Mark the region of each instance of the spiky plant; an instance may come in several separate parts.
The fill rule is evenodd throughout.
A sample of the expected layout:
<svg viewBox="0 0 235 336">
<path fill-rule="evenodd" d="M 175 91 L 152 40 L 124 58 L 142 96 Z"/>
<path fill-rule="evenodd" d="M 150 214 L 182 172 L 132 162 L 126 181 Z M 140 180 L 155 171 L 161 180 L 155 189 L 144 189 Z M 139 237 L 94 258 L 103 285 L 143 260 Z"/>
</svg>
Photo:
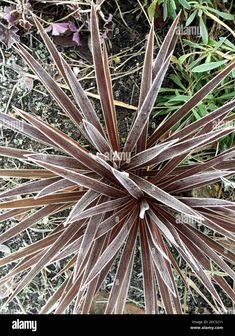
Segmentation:
<svg viewBox="0 0 235 336">
<path fill-rule="evenodd" d="M 22 44 L 17 44 L 16 50 L 28 64 L 60 106 L 90 144 L 91 153 L 79 143 L 33 114 L 15 108 L 24 120 L 18 126 L 16 119 L 1 113 L 0 120 L 6 126 L 10 126 L 27 136 L 64 153 L 64 155 L 41 154 L 18 149 L 1 147 L 0 154 L 29 162 L 37 167 L 36 169 L 10 170 L 1 170 L 1 176 L 15 178 L 21 177 L 33 180 L 1 193 L 0 208 L 6 210 L 1 215 L 2 221 L 24 213 L 23 220 L 0 235 L 0 243 L 7 241 L 43 218 L 65 209 L 71 209 L 68 218 L 44 238 L 1 259 L 0 266 L 20 261 L 15 267 L 0 280 L 0 285 L 11 283 L 16 275 L 23 274 L 6 303 L 10 301 L 24 289 L 43 268 L 62 259 L 68 260 L 62 271 L 68 276 L 43 308 L 41 313 L 48 313 L 56 304 L 55 313 L 64 313 L 73 301 L 75 313 L 89 313 L 94 296 L 98 292 L 112 265 L 116 262 L 116 276 L 111 289 L 105 313 L 122 313 L 128 293 L 136 247 L 140 250 L 143 274 L 143 282 L 146 313 L 154 314 L 158 312 L 159 300 L 166 313 L 182 313 L 178 284 L 181 280 L 187 288 L 199 282 L 210 294 L 210 299 L 220 311 L 226 310 L 215 286 L 219 287 L 235 302 L 235 293 L 225 278 L 215 271 L 222 270 L 228 276 L 235 279 L 231 265 L 235 257 L 228 247 L 226 251 L 214 237 L 224 237 L 229 240 L 235 241 L 234 203 L 225 200 L 210 198 L 197 198 L 181 193 L 218 181 L 222 177 L 234 174 L 235 162 L 231 159 L 235 154 L 235 149 L 231 149 L 210 159 L 194 164 L 186 158 L 205 146 L 234 131 L 232 127 L 221 128 L 215 127 L 224 121 L 235 105 L 233 100 L 197 121 L 173 132 L 172 127 L 183 118 L 217 85 L 231 72 L 235 65 L 231 63 L 219 73 L 177 111 L 159 125 L 151 136 L 147 131 L 152 109 L 171 59 L 176 39 L 176 29 L 179 17 L 172 24 L 154 62 L 153 57 L 154 30 L 152 25 L 147 42 L 138 109 L 123 147 L 121 149 L 106 48 L 101 46 L 95 5 L 92 5 L 90 25 L 93 57 L 97 84 L 102 108 L 104 124 L 102 124 L 73 72 L 44 31 L 38 19 L 34 18 L 37 27 L 56 65 L 79 108 L 71 100 L 60 87 L 31 55 Z M 178 266 L 177 256 L 181 256 L 191 271 L 190 279 Z M 201 232 L 197 224 L 203 225 L 209 229 L 210 235 Z M 29 195 L 17 200 L 18 195 Z"/>
</svg>

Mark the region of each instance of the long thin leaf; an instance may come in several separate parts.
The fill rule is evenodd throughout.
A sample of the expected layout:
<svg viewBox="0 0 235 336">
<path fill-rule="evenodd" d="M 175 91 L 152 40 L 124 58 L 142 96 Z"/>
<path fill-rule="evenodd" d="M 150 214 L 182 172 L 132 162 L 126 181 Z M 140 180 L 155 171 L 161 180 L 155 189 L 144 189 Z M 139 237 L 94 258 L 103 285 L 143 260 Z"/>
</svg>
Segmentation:
<svg viewBox="0 0 235 336">
<path fill-rule="evenodd" d="M 17 224 L 0 235 L 0 243 L 1 243 L 10 239 L 21 232 L 40 220 L 41 219 L 52 214 L 57 212 L 61 209 L 61 205 L 55 204 L 53 205 L 48 205 L 43 208 L 39 210 L 35 213 L 22 221 L 18 224 Z"/>
<path fill-rule="evenodd" d="M 176 131 L 173 135 L 168 138 L 168 140 L 170 140 L 178 138 L 182 139 L 183 137 L 187 136 L 193 132 L 198 131 L 199 128 L 203 126 L 208 126 L 208 124 L 213 123 L 215 126 L 217 121 L 218 121 L 218 123 L 223 121 L 224 118 L 228 113 L 231 110 L 235 107 L 235 100 L 232 100 L 214 111 L 205 116 L 180 130 Z"/>
<path fill-rule="evenodd" d="M 155 292 L 154 280 L 154 275 L 151 255 L 150 250 L 149 242 L 148 242 L 146 230 L 144 222 L 140 222 L 140 231 L 141 251 L 142 267 L 143 273 L 144 293 L 146 305 L 145 310 L 146 314 L 154 314 L 156 313 Z"/>
<path fill-rule="evenodd" d="M 83 124 L 87 133 L 91 140 L 93 144 L 97 149 L 99 152 L 104 153 L 111 153 L 112 151 L 111 147 L 110 146 L 106 140 L 94 125 L 93 125 L 89 122 L 85 120 L 83 120 Z"/>
<path fill-rule="evenodd" d="M 32 179 L 36 179 L 40 178 L 41 179 L 46 179 L 51 177 L 55 177 L 55 174 L 49 171 L 40 169 L 0 169 L 0 177 L 10 177 L 19 178 Z"/>
<path fill-rule="evenodd" d="M 64 92 L 57 84 L 55 81 L 43 68 L 33 57 L 21 44 L 17 44 L 17 48 L 14 48 L 30 66 L 31 68 L 50 93 L 52 95 L 59 105 L 74 122 L 79 128 L 82 121 L 82 115 L 69 98 Z"/>
<path fill-rule="evenodd" d="M 123 169 L 127 170 L 131 170 L 137 167 L 141 167 L 146 166 L 159 154 L 164 151 L 168 148 L 175 144 L 177 141 L 178 140 L 174 140 L 166 143 L 160 144 L 153 147 L 145 150 L 140 153 L 137 154 L 131 158 L 131 162 L 124 165 L 123 168 Z"/>
<path fill-rule="evenodd" d="M 149 139 L 148 143 L 148 147 L 150 147 L 164 134 L 169 130 L 186 115 L 205 97 L 233 70 L 235 66 L 235 62 L 234 62 L 230 64 L 210 81 L 202 88 L 190 99 L 176 112 L 171 116 L 169 117 L 167 121 L 163 124 L 153 133 Z"/>
<path fill-rule="evenodd" d="M 116 188 L 110 186 L 98 180 L 91 178 L 87 176 L 73 171 L 68 169 L 65 169 L 55 165 L 46 163 L 45 162 L 33 159 L 31 155 L 31 160 L 36 162 L 37 164 L 58 175 L 80 186 L 86 187 L 98 192 L 101 194 L 112 197 L 120 197 L 124 195 L 124 193 L 120 190 Z"/>
<path fill-rule="evenodd" d="M 129 174 L 125 172 L 121 172 L 116 169 L 112 168 L 112 170 L 113 174 L 120 183 L 129 193 L 131 195 L 135 198 L 137 199 L 141 199 L 143 197 L 143 193 L 139 187 L 137 186 L 129 176 Z"/>
<path fill-rule="evenodd" d="M 73 221 L 74 221 L 86 218 L 97 215 L 102 213 L 106 213 L 110 211 L 113 211 L 125 205 L 131 199 L 129 196 L 125 196 L 114 200 L 106 201 L 93 207 L 89 207 L 87 210 L 81 211 L 76 215 L 73 217 Z"/>
<path fill-rule="evenodd" d="M 162 190 L 156 186 L 139 177 L 132 175 L 132 178 L 143 191 L 148 195 L 156 199 L 157 200 L 173 209 L 178 211 L 184 213 L 189 216 L 196 217 L 200 218 L 200 215 L 190 208 L 178 200 L 174 197 Z"/>
<path fill-rule="evenodd" d="M 40 189 L 40 191 L 36 196 L 36 198 L 39 198 L 48 195 L 53 194 L 59 191 L 62 191 L 68 188 L 69 187 L 76 186 L 76 184 L 75 183 L 70 181 L 66 179 L 60 179 L 49 185 L 45 186 L 45 187 Z"/>
<path fill-rule="evenodd" d="M 139 95 L 138 114 L 140 110 L 145 98 L 147 95 L 152 83 L 152 75 L 153 67 L 152 63 L 153 59 L 154 35 L 154 22 L 153 20 L 150 30 L 146 48 L 144 63 L 143 68 L 143 72 L 141 81 L 140 96 Z M 137 143 L 137 153 L 141 152 L 142 151 L 146 148 L 148 132 L 148 121 Z"/>
<path fill-rule="evenodd" d="M 153 106 L 155 102 L 160 89 L 161 85 L 170 62 L 170 60 L 171 54 L 164 63 L 156 76 L 146 97 L 144 101 L 138 114 L 137 115 L 135 120 L 127 137 L 126 142 L 122 151 L 127 153 L 132 152 L 132 151 L 144 129 L 150 116 Z"/>
<path fill-rule="evenodd" d="M 39 199 L 30 198 L 17 200 L 13 201 L 1 202 L 0 205 L 0 209 L 12 209 L 36 207 L 44 205 L 51 204 L 74 202 L 81 198 L 82 197 L 84 193 L 83 191 L 78 191 L 80 192 L 61 193 L 59 194 L 46 196 Z"/>
<path fill-rule="evenodd" d="M 42 257 L 37 263 L 34 268 L 33 267 L 30 271 L 17 286 L 15 290 L 13 292 L 8 299 L 6 303 L 10 301 L 36 276 L 42 269 L 55 255 L 59 251 L 61 247 L 69 241 L 70 241 L 73 236 L 77 233 L 79 229 L 79 225 L 72 225 L 72 224 L 66 228 L 63 233 L 49 249 Z"/>
<path fill-rule="evenodd" d="M 103 177 L 111 178 L 103 166 L 102 166 L 90 156 L 88 154 L 86 150 L 75 141 L 59 130 L 54 128 L 42 121 L 37 118 L 26 113 L 21 113 L 23 117 L 31 123 L 40 129 L 45 135 L 51 139 L 63 149 L 88 168 L 92 167 L 94 171 Z"/>
<path fill-rule="evenodd" d="M 51 140 L 46 137 L 36 128 L 30 125 L 25 122 L 15 118 L 13 118 L 5 114 L 1 113 L 0 114 L 0 121 L 1 125 L 5 128 L 9 128 L 17 131 L 44 144 L 55 147 L 55 145 Z"/>
<path fill-rule="evenodd" d="M 130 216 L 114 239 L 109 245 L 97 262 L 86 279 L 84 285 L 85 286 L 87 286 L 92 279 L 98 274 L 96 273 L 100 273 L 102 270 L 117 252 L 124 243 L 126 238 L 128 235 L 133 225 L 136 225 L 137 215 L 136 211 L 133 211 Z"/>
<path fill-rule="evenodd" d="M 110 314 L 114 311 L 116 303 L 117 303 L 117 299 L 119 296 L 125 283 L 125 278 L 129 268 L 132 264 L 131 262 L 134 254 L 137 235 L 138 226 L 136 225 L 134 226 L 133 226 L 128 236 L 122 255 L 120 260 L 118 269 L 116 273 L 109 299 L 106 306 L 105 313 L 106 314 Z"/>
<path fill-rule="evenodd" d="M 112 95 L 110 81 L 110 76 L 109 71 L 107 65 L 107 53 L 104 47 L 104 57 L 102 54 L 101 44 L 100 40 L 98 23 L 95 6 L 92 3 L 91 10 L 91 19 L 90 23 L 91 25 L 91 44 L 94 64 L 95 68 L 97 84 L 98 89 L 101 100 L 102 109 L 106 125 L 106 128 L 113 150 L 120 151 L 120 147 L 119 142 L 116 116 Z"/>
<path fill-rule="evenodd" d="M 21 185 L 12 189 L 4 191 L 0 193 L 0 199 L 4 199 L 9 197 L 27 194 L 36 193 L 40 191 L 41 189 L 51 185 L 52 184 L 58 181 L 59 179 L 58 177 L 54 177 L 52 178 L 48 178 L 37 181 L 27 182 L 29 183 L 24 183 Z"/>
</svg>

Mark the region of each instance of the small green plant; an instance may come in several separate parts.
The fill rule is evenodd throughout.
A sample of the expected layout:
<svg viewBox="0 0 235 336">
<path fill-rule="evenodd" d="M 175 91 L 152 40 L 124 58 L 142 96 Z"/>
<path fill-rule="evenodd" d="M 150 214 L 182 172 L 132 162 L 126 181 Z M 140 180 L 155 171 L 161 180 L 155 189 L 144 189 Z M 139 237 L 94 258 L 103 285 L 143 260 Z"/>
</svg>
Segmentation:
<svg viewBox="0 0 235 336">
<path fill-rule="evenodd" d="M 175 18 L 178 11 L 182 10 L 184 14 L 186 27 L 196 22 L 200 29 L 200 33 L 202 40 L 204 44 L 208 44 L 209 39 L 208 30 L 206 23 L 206 20 L 209 19 L 215 23 L 221 25 L 235 37 L 234 30 L 228 25 L 223 21 L 234 21 L 235 17 L 227 10 L 226 12 L 224 11 L 225 5 L 223 5 L 223 10 L 218 9 L 217 1 L 207 0 L 192 1 L 184 0 L 154 0 L 150 3 L 146 0 L 146 4 L 148 9 L 148 14 L 151 20 L 155 15 L 157 6 L 162 6 L 163 10 L 163 19 L 166 20 L 170 17 L 171 18 Z"/>
<path fill-rule="evenodd" d="M 0 280 L 0 285 L 11 285 L 15 275 L 22 275 L 4 304 L 9 303 L 47 266 L 63 259 L 65 263 L 63 270 L 65 280 L 42 309 L 41 313 L 55 312 L 64 313 L 73 302 L 73 313 L 88 314 L 95 295 L 101 287 L 113 263 L 117 265 L 116 273 L 104 313 L 122 313 L 126 302 L 136 248 L 140 250 L 143 275 L 145 310 L 146 314 L 156 314 L 161 306 L 167 314 L 182 313 L 181 298 L 178 287 L 179 279 L 187 286 L 196 286 L 191 279 L 200 284 L 211 294 L 210 299 L 216 312 L 227 311 L 217 290 L 218 286 L 235 302 L 235 293 L 225 277 L 211 270 L 217 267 L 234 280 L 234 272 L 227 262 L 234 263 L 235 257 L 232 251 L 223 249 L 218 242 L 198 228 L 201 224 L 217 234 L 234 241 L 234 203 L 219 199 L 182 196 L 182 192 L 189 191 L 196 187 L 208 185 L 234 173 L 234 163 L 230 160 L 235 154 L 234 148 L 201 163 L 191 164 L 186 161 L 188 156 L 234 131 L 234 127 L 217 128 L 235 106 L 235 100 L 230 101 L 202 118 L 176 131 L 172 131 L 175 125 L 186 116 L 234 69 L 235 63 L 231 62 L 188 100 L 164 122 L 156 126 L 154 132 L 149 136 L 148 127 L 152 110 L 172 56 L 178 17 L 171 26 L 154 62 L 153 63 L 154 24 L 149 34 L 144 63 L 138 110 L 122 148 L 119 139 L 118 117 L 115 110 L 106 47 L 101 45 L 96 8 L 92 5 L 90 22 L 92 51 L 97 84 L 101 102 L 103 123 L 99 118 L 69 65 L 62 57 L 35 16 L 34 20 L 40 34 L 75 101 L 76 105 L 27 50 L 22 44 L 16 44 L 16 50 L 32 69 L 59 105 L 90 144 L 89 150 L 82 146 L 80 139 L 74 140 L 58 129 L 30 113 L 14 108 L 22 120 L 0 113 L 0 120 L 4 126 L 13 128 L 29 137 L 57 150 L 60 154 L 40 153 L 6 147 L 0 147 L 1 155 L 28 161 L 29 169 L 6 169 L 0 171 L 1 176 L 13 178 L 22 177 L 31 181 L 1 193 L 2 221 L 24 213 L 24 219 L 0 235 L 0 243 L 5 242 L 39 221 L 65 209 L 70 210 L 69 216 L 46 237 L 1 259 L 0 267 L 19 261 L 13 269 Z M 181 256 L 191 270 L 191 275 L 184 274 L 177 262 L 177 255 Z"/>
<path fill-rule="evenodd" d="M 229 20 L 233 21 L 235 19 L 234 15 L 233 15 L 228 12 L 221 11 L 217 9 L 217 7 L 216 2 L 209 0 L 200 0 L 198 1 L 189 1 L 189 4 L 191 8 L 192 12 L 188 18 L 186 22 L 187 26 L 194 22 L 195 18 L 197 17 L 199 21 L 200 31 L 201 36 L 204 44 L 207 44 L 209 39 L 206 24 L 206 18 L 212 19 L 215 22 L 223 26 L 234 35 L 234 33 L 232 29 L 219 18 L 221 18 L 224 20 Z"/>
<path fill-rule="evenodd" d="M 168 117 L 170 113 L 177 110 L 181 105 L 187 101 L 199 90 L 227 63 L 235 59 L 235 47 L 229 39 L 222 37 L 218 41 L 210 40 L 209 45 L 198 44 L 189 40 L 182 39 L 181 44 L 183 46 L 184 54 L 178 58 L 174 57 L 174 64 L 173 73 L 168 75 L 174 87 L 161 87 L 160 94 L 155 109 L 154 117 L 166 115 Z M 221 85 L 208 95 L 205 99 L 192 109 L 191 114 L 184 118 L 175 125 L 174 130 L 201 118 L 224 104 L 229 99 L 234 98 L 234 82 L 235 74 L 234 70 L 221 82 Z M 220 149 L 226 149 L 232 143 L 233 135 L 231 134 L 219 141 L 220 145 Z M 233 115 L 228 118 L 232 119 Z"/>
<path fill-rule="evenodd" d="M 225 64 L 229 61 L 235 59 L 235 46 L 228 38 L 224 37 L 220 37 L 217 41 L 211 39 L 207 45 L 195 43 L 189 40 L 183 39 L 183 43 L 191 49 L 190 52 L 187 52 L 179 58 L 179 63 L 182 64 L 188 59 L 190 60 L 187 65 L 187 69 L 195 73 L 209 72 L 210 71 L 218 68 Z M 235 73 L 233 70 L 232 77 Z"/>
</svg>

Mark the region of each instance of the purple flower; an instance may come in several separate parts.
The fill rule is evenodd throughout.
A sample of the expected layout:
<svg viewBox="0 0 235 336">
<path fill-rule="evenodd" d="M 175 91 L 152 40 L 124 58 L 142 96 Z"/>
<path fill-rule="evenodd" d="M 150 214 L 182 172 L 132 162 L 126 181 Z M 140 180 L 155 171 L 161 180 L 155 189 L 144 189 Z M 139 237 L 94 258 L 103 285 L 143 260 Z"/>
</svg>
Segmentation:
<svg viewBox="0 0 235 336">
<path fill-rule="evenodd" d="M 73 36 L 72 40 L 78 44 L 76 45 L 81 45 L 80 36 L 78 32 L 75 32 L 73 35 Z"/>
<path fill-rule="evenodd" d="M 77 28 L 76 25 L 72 22 L 71 21 L 68 25 L 70 31 L 73 32 L 77 32 Z"/>
<path fill-rule="evenodd" d="M 112 22 L 113 16 L 114 15 L 110 14 L 109 15 L 106 21 L 106 24 Z"/>
<path fill-rule="evenodd" d="M 19 42 L 20 41 L 20 37 L 17 34 L 18 28 L 13 27 L 9 28 L 5 28 L 4 26 L 0 25 L 0 41 L 4 43 L 6 46 L 8 50 L 15 42 Z"/>
<path fill-rule="evenodd" d="M 76 26 L 73 22 L 69 22 L 67 23 L 53 23 L 44 30 L 47 32 L 51 32 L 52 30 L 52 35 L 55 36 L 59 36 L 57 35 L 63 34 L 67 31 L 69 31 L 73 33 L 72 36 L 71 35 L 69 36 L 72 37 L 72 41 L 74 41 L 77 45 L 81 45 L 80 36 L 78 32 L 78 28 Z"/>
<path fill-rule="evenodd" d="M 3 14 L 3 18 L 8 22 L 9 28 L 13 26 L 17 18 L 15 14 L 14 15 L 14 10 L 12 6 L 4 6 Z"/>
<path fill-rule="evenodd" d="M 67 23 L 54 23 L 52 24 L 44 30 L 47 32 L 48 32 L 52 31 L 52 35 L 57 36 L 64 33 L 68 30 L 69 26 L 68 28 L 69 24 Z"/>
<path fill-rule="evenodd" d="M 52 31 L 52 35 L 55 36 L 57 36 L 64 33 L 68 30 L 70 30 L 72 32 L 76 32 L 77 30 L 77 29 L 76 25 L 72 22 L 67 22 L 69 23 L 53 23 L 44 30 L 47 32 L 48 32 Z"/>
</svg>

